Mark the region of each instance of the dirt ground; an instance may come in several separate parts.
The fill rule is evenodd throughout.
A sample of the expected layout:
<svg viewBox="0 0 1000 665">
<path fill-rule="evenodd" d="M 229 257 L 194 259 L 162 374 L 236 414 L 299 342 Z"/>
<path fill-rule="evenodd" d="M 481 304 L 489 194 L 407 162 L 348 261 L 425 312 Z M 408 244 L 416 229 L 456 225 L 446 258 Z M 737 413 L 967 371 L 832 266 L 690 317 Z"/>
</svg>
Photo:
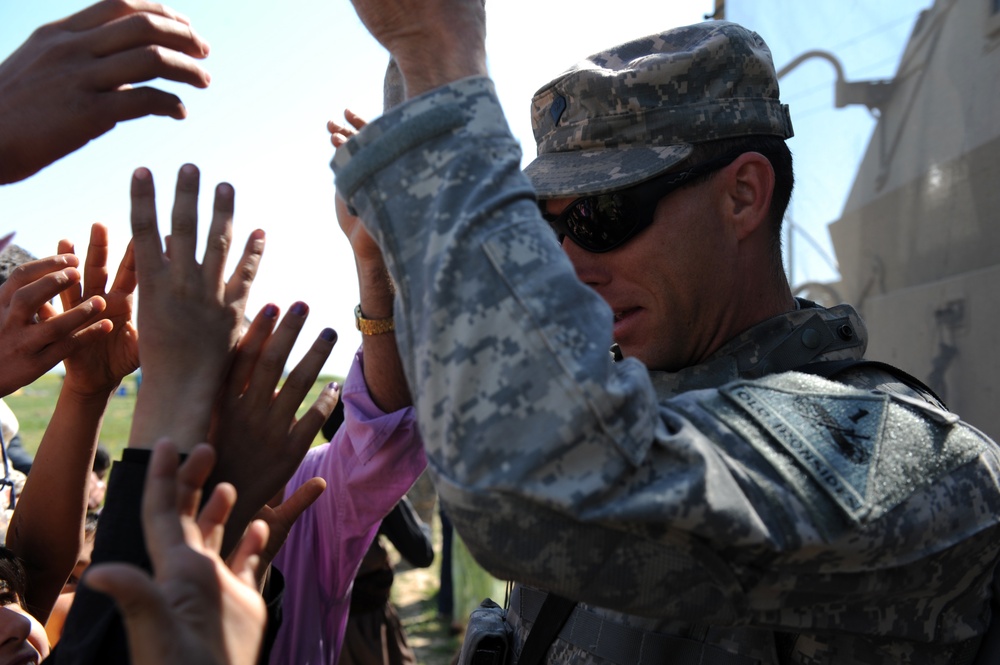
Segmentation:
<svg viewBox="0 0 1000 665">
<path fill-rule="evenodd" d="M 407 496 L 423 521 L 431 525 L 435 555 L 435 559 L 431 567 L 420 569 L 411 568 L 393 549 L 391 543 L 383 539 L 395 567 L 395 575 L 392 591 L 392 600 L 397 609 L 407 633 L 408 639 L 420 665 L 449 665 L 460 650 L 463 635 L 450 630 L 450 623 L 439 620 L 436 604 L 439 583 L 441 552 L 441 524 L 438 516 L 436 492 L 425 472 L 418 480 Z"/>
<path fill-rule="evenodd" d="M 450 630 L 450 625 L 438 619 L 436 605 L 436 597 L 439 583 L 437 562 L 429 568 L 421 569 L 407 568 L 405 563 L 397 565 L 393 588 L 393 599 L 407 633 L 409 642 L 416 654 L 418 664 L 425 665 L 449 665 L 461 648 L 462 634 L 454 635 Z"/>
</svg>

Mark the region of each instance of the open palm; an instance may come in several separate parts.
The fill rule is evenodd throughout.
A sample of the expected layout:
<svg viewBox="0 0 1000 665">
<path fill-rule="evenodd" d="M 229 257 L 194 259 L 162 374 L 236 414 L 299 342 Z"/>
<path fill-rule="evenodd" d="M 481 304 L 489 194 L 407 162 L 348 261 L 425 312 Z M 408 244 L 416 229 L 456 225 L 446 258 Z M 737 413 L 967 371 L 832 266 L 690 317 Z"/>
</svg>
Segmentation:
<svg viewBox="0 0 1000 665">
<path fill-rule="evenodd" d="M 136 285 L 135 263 L 131 243 L 126 251 L 111 287 L 107 289 L 108 275 L 108 229 L 100 224 L 93 224 L 82 283 L 59 294 L 65 311 L 94 296 L 102 296 L 106 303 L 103 315 L 110 324 L 108 332 L 91 344 L 79 348 L 65 359 L 67 378 L 79 392 L 90 394 L 114 390 L 124 377 L 135 371 L 139 367 L 138 335 L 133 319 L 133 295 Z M 65 239 L 59 242 L 59 253 L 74 253 L 74 245 Z"/>
</svg>

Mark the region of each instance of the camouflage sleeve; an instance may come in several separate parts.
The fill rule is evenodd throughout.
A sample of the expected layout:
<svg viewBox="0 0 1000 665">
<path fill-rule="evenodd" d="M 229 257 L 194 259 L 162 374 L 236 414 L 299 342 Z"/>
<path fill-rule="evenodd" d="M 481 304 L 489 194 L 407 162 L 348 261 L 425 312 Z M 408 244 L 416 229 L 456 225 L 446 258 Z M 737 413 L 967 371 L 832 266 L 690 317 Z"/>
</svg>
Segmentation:
<svg viewBox="0 0 1000 665">
<path fill-rule="evenodd" d="M 397 339 L 432 469 L 449 513 L 474 552 L 489 552 L 541 511 L 551 511 L 571 542 L 576 518 L 563 517 L 604 508 L 607 492 L 645 460 L 658 427 L 656 397 L 640 364 L 613 365 L 609 355 L 613 314 L 594 292 L 579 282 L 553 235 L 539 215 L 532 188 L 520 171 L 520 149 L 510 134 L 489 79 L 468 79 L 417 98 L 370 124 L 333 158 L 338 189 L 358 212 L 382 248 L 397 288 L 396 315 Z M 522 542 L 529 549 L 494 572 L 504 576 L 537 564 L 546 568 L 556 562 L 533 561 L 555 533 L 550 523 Z M 563 570 L 569 584 L 574 584 L 579 571 Z"/>
<path fill-rule="evenodd" d="M 714 390 L 689 393 L 660 404 L 645 367 L 634 361 L 611 362 L 612 311 L 576 275 L 538 212 L 531 187 L 520 171 L 520 150 L 508 130 L 490 80 L 473 77 L 416 98 L 369 125 L 333 158 L 338 189 L 357 211 L 382 248 L 397 288 L 397 339 L 432 471 L 450 516 L 475 557 L 495 575 L 532 584 L 601 606 L 647 616 L 692 617 L 719 624 L 751 618 L 763 625 L 795 627 L 816 619 L 818 598 L 800 589 L 822 587 L 829 620 L 842 620 L 844 603 L 875 609 L 858 615 L 858 631 L 878 631 L 893 621 L 871 597 L 895 583 L 898 597 L 929 581 L 910 574 L 893 578 L 878 574 L 935 552 L 984 529 L 991 519 L 971 515 L 962 529 L 943 526 L 944 514 L 904 537 L 883 527 L 889 508 L 909 499 L 913 482 L 871 500 L 856 497 L 862 471 L 828 475 L 833 466 L 794 449 L 809 435 L 788 435 L 766 409 L 755 409 L 739 393 Z M 969 498 L 980 487 L 967 484 L 923 496 L 924 509 Z M 968 467 L 983 447 L 973 436 L 934 477 Z M 813 398 L 835 384 L 807 376 L 795 409 L 814 416 Z M 845 397 L 828 425 L 832 432 L 855 413 L 842 406 Z M 939 426 L 917 417 L 912 436 L 920 437 Z M 882 438 L 888 420 L 872 418 L 869 433 Z M 996 551 L 978 546 L 975 570 Z M 884 396 L 878 403 L 886 414 L 902 412 Z M 857 575 L 845 578 L 830 574 L 846 563 Z M 931 624 L 942 608 L 922 607 Z"/>
</svg>

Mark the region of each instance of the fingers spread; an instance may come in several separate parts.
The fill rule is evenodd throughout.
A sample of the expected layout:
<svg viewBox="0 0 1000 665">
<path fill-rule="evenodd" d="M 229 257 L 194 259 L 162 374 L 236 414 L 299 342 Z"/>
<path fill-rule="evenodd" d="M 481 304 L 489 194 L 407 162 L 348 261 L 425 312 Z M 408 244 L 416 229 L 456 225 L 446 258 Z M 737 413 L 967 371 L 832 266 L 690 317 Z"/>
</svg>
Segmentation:
<svg viewBox="0 0 1000 665">
<path fill-rule="evenodd" d="M 267 409 L 273 399 L 274 391 L 281 376 L 289 354 L 308 316 L 308 306 L 301 302 L 295 302 L 282 320 L 274 334 L 267 341 L 254 369 L 245 397 L 252 409 Z"/>
</svg>

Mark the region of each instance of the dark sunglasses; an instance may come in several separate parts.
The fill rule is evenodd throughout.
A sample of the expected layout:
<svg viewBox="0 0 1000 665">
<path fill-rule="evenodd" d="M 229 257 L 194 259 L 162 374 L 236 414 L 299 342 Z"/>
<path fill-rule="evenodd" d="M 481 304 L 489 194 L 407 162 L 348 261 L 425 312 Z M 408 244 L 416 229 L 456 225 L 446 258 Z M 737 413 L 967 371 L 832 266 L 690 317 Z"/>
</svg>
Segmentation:
<svg viewBox="0 0 1000 665">
<path fill-rule="evenodd" d="M 652 223 L 657 205 L 661 199 L 682 186 L 698 178 L 726 167 L 738 157 L 739 153 L 716 158 L 694 166 L 687 170 L 665 174 L 626 189 L 577 199 L 557 216 L 546 212 L 544 201 L 539 202 L 543 217 L 557 234 L 560 244 L 567 235 L 583 249 L 593 253 L 608 252 L 624 244 Z"/>
</svg>

